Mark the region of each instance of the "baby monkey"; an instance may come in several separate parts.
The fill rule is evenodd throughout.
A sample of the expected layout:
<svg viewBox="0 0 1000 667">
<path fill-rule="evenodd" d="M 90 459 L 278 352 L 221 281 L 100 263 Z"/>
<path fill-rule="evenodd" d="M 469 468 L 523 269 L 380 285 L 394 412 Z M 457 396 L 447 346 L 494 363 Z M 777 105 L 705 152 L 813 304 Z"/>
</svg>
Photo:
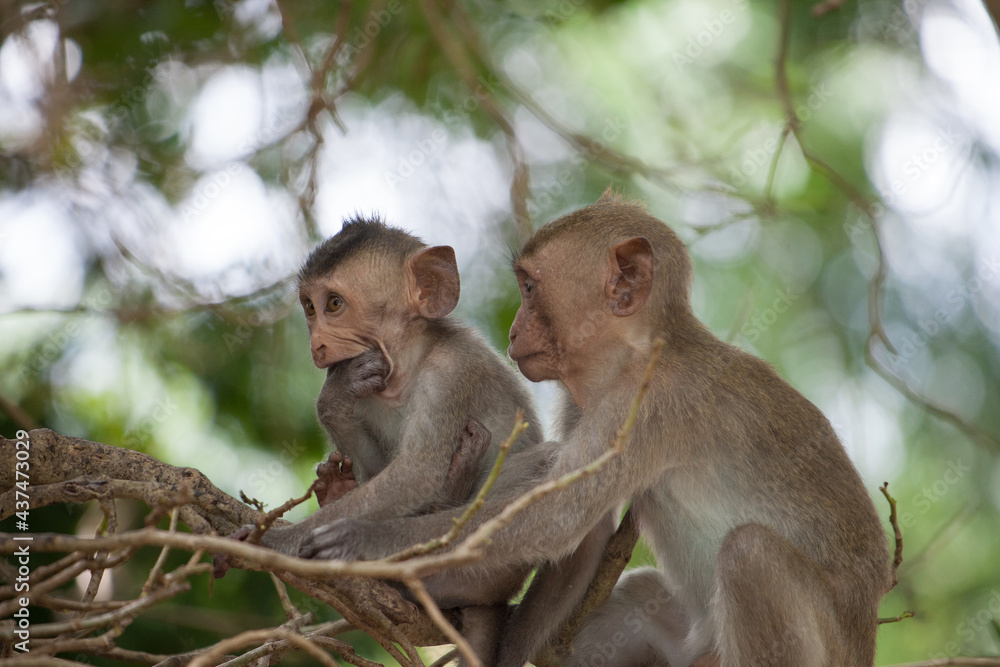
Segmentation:
<svg viewBox="0 0 1000 667">
<path fill-rule="evenodd" d="M 299 523 L 270 529 L 261 539 L 264 545 L 293 556 L 312 531 L 341 518 L 380 520 L 411 516 L 465 503 L 486 480 L 498 454 L 499 442 L 491 442 L 490 433 L 510 434 L 520 408 L 529 426 L 516 442 L 491 495 L 498 500 L 514 497 L 544 479 L 550 462 L 527 390 L 512 367 L 474 330 L 448 317 L 459 300 L 460 284 L 454 250 L 447 246 L 428 247 L 415 236 L 373 218 L 356 217 L 312 252 L 299 273 L 299 298 L 308 324 L 313 362 L 328 374 L 317 403 L 318 416 L 337 451 L 318 469 L 320 510 Z M 459 592 L 437 593 L 433 576 L 425 583 L 441 608 L 461 608 L 462 632 L 486 664 L 493 664 L 508 599 L 518 592 L 531 567 L 527 564 L 468 582 Z"/>
</svg>

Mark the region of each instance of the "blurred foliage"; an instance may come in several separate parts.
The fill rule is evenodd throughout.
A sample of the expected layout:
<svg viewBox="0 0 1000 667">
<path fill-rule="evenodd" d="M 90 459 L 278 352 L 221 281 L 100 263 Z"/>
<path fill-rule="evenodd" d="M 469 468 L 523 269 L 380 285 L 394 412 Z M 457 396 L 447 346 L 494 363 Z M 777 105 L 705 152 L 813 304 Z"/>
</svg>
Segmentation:
<svg viewBox="0 0 1000 667">
<path fill-rule="evenodd" d="M 597 198 L 610 182 L 645 201 L 689 242 L 696 264 L 695 309 L 714 331 L 768 360 L 829 415 L 873 492 L 884 478 L 899 501 L 906 546 L 899 587 L 882 604 L 885 617 L 913 608 L 917 618 L 880 629 L 879 664 L 1000 650 L 989 619 L 1000 617 L 1000 446 L 1000 353 L 998 122 L 984 116 L 968 86 L 1000 90 L 996 34 L 978 2 L 861 0 L 815 16 L 809 3 L 792 3 L 785 62 L 790 96 L 782 100 L 775 64 L 783 37 L 783 4 L 768 0 L 484 1 L 364 2 L 50 0 L 0 4 L 0 369 L 0 398 L 22 410 L 0 410 L 0 432 L 9 435 L 32 422 L 199 468 L 230 494 L 241 489 L 273 506 L 299 491 L 327 446 L 312 411 L 323 376 L 310 365 L 304 326 L 290 289 L 294 267 L 319 237 L 336 231 L 340 214 L 399 200 L 407 213 L 390 221 L 440 235 L 464 256 L 462 312 L 501 350 L 519 301 L 506 264 L 529 214 L 535 226 Z M 130 626 L 121 645 L 150 651 L 188 649 L 242 629 L 281 622 L 280 606 L 267 578 L 234 571 L 209 596 L 206 583 Z M 247 177 L 273 209 L 260 216 L 282 232 L 263 259 L 246 252 L 212 274 L 178 258 L 194 248 L 219 257 L 261 230 L 212 212 L 212 192 Z M 260 120 L 239 148 L 206 150 L 198 134 L 245 122 L 254 108 L 200 109 L 210 86 L 227 73 L 252 75 L 261 101 Z M 886 264 L 881 323 L 897 351 L 875 343 L 874 359 L 910 389 L 908 398 L 873 371 L 864 348 L 874 328 L 868 298 L 881 259 Z M 32 514 L 33 529 L 76 531 L 80 510 L 52 508 Z M 37 276 L 59 276 L 52 294 L 16 286 L 44 282 Z M 35 225 L 50 233 L 43 244 L 24 245 Z M 115 580 L 114 587 L 134 591 L 142 582 Z M 634 564 L 652 559 L 641 545 Z M 933 36 L 950 25 L 950 42 Z"/>
</svg>

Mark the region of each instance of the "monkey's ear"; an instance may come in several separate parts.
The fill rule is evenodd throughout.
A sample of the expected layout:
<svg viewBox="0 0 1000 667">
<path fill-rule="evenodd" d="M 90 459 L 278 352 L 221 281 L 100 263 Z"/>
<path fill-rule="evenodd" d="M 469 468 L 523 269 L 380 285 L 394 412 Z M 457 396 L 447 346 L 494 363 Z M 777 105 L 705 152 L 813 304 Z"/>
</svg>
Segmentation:
<svg viewBox="0 0 1000 667">
<path fill-rule="evenodd" d="M 653 252 L 650 242 L 644 237 L 636 237 L 613 246 L 610 252 L 613 272 L 606 286 L 606 294 L 613 314 L 620 317 L 632 315 L 646 302 L 651 290 L 653 275 Z"/>
<path fill-rule="evenodd" d="M 410 290 L 413 306 L 420 315 L 427 318 L 440 318 L 449 314 L 457 305 L 460 293 L 460 282 L 454 250 L 449 246 L 439 246 L 424 249 L 411 256 L 408 263 L 408 270 L 410 278 Z"/>
</svg>

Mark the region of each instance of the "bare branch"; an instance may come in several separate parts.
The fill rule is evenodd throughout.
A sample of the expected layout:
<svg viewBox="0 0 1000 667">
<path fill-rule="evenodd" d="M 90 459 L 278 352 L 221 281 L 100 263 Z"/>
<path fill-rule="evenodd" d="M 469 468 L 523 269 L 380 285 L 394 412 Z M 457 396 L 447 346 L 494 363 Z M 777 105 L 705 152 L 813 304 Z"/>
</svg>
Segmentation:
<svg viewBox="0 0 1000 667">
<path fill-rule="evenodd" d="M 915 617 L 915 612 L 908 610 L 895 617 L 889 618 L 879 618 L 877 622 L 878 625 L 895 623 L 907 619 Z"/>
<path fill-rule="evenodd" d="M 890 513 L 889 520 L 894 532 L 895 545 L 893 562 L 892 563 L 892 582 L 890 589 L 895 587 L 898 583 L 897 572 L 902 561 L 903 544 L 903 540 L 897 517 L 897 502 L 895 498 L 888 493 L 888 482 L 885 482 L 879 489 L 890 504 Z"/>
<path fill-rule="evenodd" d="M 339 667 L 336 661 L 328 654 L 311 641 L 299 634 L 284 629 L 265 629 L 248 631 L 222 641 L 203 654 L 197 657 L 189 663 L 189 667 L 210 667 L 214 665 L 225 655 L 249 644 L 273 642 L 283 640 L 301 649 L 321 664 L 327 667 Z"/>
<path fill-rule="evenodd" d="M 437 604 L 429 594 L 421 581 L 417 579 L 411 579 L 404 582 L 410 589 L 423 606 L 428 615 L 456 647 L 458 651 L 470 667 L 483 667 L 483 663 L 475 653 L 467 641 L 444 616 Z"/>
</svg>

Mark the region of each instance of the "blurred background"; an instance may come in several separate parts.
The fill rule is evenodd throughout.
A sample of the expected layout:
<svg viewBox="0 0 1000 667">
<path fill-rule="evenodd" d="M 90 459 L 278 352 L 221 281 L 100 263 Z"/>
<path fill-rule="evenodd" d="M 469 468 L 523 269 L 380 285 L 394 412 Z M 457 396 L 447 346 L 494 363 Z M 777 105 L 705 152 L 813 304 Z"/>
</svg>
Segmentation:
<svg viewBox="0 0 1000 667">
<path fill-rule="evenodd" d="M 880 628 L 878 664 L 960 655 L 1000 655 L 1000 120 L 1000 47 L 993 21 L 979 0 L 879 0 L 808 2 L 761 0 L 577 0 L 306 2 L 283 0 L 50 0 L 42 2 L 0 2 L 0 434 L 38 426 L 143 451 L 174 465 L 196 467 L 231 495 L 241 490 L 273 507 L 302 491 L 327 447 L 313 410 L 324 375 L 311 364 L 306 328 L 293 292 L 295 270 L 317 241 L 338 231 L 345 215 L 376 212 L 434 244 L 454 245 L 464 281 L 459 312 L 503 351 L 519 297 L 508 268 L 510 251 L 535 227 L 594 200 L 610 184 L 643 201 L 686 240 L 695 260 L 694 311 L 720 336 L 769 361 L 831 419 L 885 517 L 889 507 L 876 489 L 885 480 L 898 501 L 905 546 L 899 586 L 883 601 L 883 617 L 913 609 L 917 617 Z M 238 631 L 284 621 L 268 578 L 234 571 L 209 594 L 207 583 L 134 622 L 118 644 L 154 652 L 192 649 Z M 33 513 L 33 529 L 92 533 L 101 513 L 62 505 Z M 117 571 L 104 594 L 142 585 Z M 534 386 L 543 412 L 551 405 L 552 388 Z M 632 564 L 650 561 L 641 544 Z"/>
</svg>

